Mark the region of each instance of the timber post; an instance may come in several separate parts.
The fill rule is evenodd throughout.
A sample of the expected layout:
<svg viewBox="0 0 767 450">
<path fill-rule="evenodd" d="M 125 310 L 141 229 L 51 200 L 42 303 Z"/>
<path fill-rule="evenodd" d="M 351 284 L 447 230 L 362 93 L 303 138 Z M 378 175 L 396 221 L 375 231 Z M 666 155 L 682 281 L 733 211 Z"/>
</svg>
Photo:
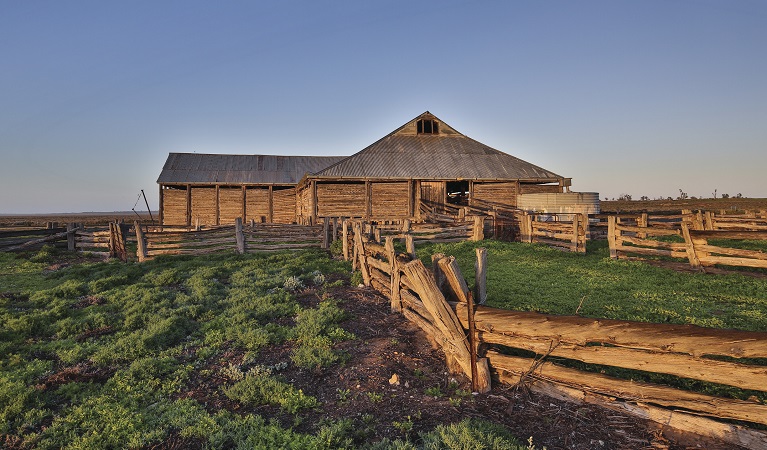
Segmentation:
<svg viewBox="0 0 767 450">
<path fill-rule="evenodd" d="M 473 232 L 472 241 L 479 241 L 484 240 L 484 217 L 478 215 L 474 217 Z"/>
<path fill-rule="evenodd" d="M 571 246 L 571 252 L 579 252 L 579 214 L 574 214 L 573 217 L 572 231 Z"/>
<path fill-rule="evenodd" d="M 323 237 L 322 248 L 324 249 L 328 249 L 329 247 L 329 217 L 323 217 Z"/>
<path fill-rule="evenodd" d="M 396 312 L 400 312 L 402 309 L 400 293 L 400 288 L 401 278 L 400 271 L 397 259 L 392 236 L 386 236 L 385 248 L 387 252 L 387 257 L 389 261 L 391 275 L 390 280 L 391 291 L 390 302 L 391 311 Z"/>
<path fill-rule="evenodd" d="M 345 261 L 349 260 L 348 234 L 348 220 L 344 219 L 342 222 L 342 243 L 343 257 Z"/>
<path fill-rule="evenodd" d="M 487 297 L 486 277 L 487 275 L 487 250 L 483 246 L 475 250 L 476 254 L 475 269 L 475 282 L 474 297 L 479 304 L 485 304 Z"/>
<path fill-rule="evenodd" d="M 608 229 L 607 238 L 609 246 L 610 254 L 611 259 L 617 259 L 616 236 L 617 229 L 616 228 L 616 216 L 608 216 Z"/>
<path fill-rule="evenodd" d="M 437 287 L 442 291 L 445 284 L 445 276 L 441 269 L 439 265 L 439 260 L 446 257 L 444 253 L 436 253 L 432 255 L 432 271 Z"/>
<path fill-rule="evenodd" d="M 371 283 L 371 277 L 369 272 L 366 258 L 367 258 L 364 246 L 362 237 L 361 226 L 359 223 L 355 223 L 354 230 L 355 248 L 355 252 L 359 260 L 360 270 L 362 274 L 363 280 L 364 285 L 369 287 Z"/>
<path fill-rule="evenodd" d="M 241 254 L 245 254 L 245 239 L 243 229 L 243 222 L 241 217 L 237 217 L 235 221 L 235 227 L 236 247 L 237 253 Z"/>
<path fill-rule="evenodd" d="M 76 251 L 76 233 L 77 227 L 75 223 L 67 223 L 67 247 L 68 251 Z"/>
<path fill-rule="evenodd" d="M 145 261 L 147 258 L 147 251 L 145 237 L 141 225 L 139 221 L 135 221 L 134 224 L 136 233 L 137 243 L 137 253 L 138 261 L 141 262 Z"/>
<path fill-rule="evenodd" d="M 406 238 L 406 251 L 412 260 L 416 259 L 415 247 L 414 242 L 413 236 L 411 234 L 407 234 L 405 240 Z"/>
<path fill-rule="evenodd" d="M 688 223 L 683 221 L 681 225 L 682 229 L 682 235 L 684 239 L 685 243 L 685 247 L 688 259 L 690 264 L 693 269 L 700 269 L 701 265 L 696 253 L 693 241 L 690 234 Z"/>
</svg>

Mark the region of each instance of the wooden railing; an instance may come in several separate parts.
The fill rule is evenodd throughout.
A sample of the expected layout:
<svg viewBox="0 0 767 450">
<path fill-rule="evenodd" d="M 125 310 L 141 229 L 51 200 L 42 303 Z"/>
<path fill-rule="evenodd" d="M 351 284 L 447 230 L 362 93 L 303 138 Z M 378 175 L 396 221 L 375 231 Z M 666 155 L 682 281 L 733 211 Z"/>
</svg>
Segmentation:
<svg viewBox="0 0 767 450">
<path fill-rule="evenodd" d="M 586 242 L 589 231 L 588 215 L 580 214 L 552 215 L 548 214 L 531 214 L 525 213 L 520 220 L 520 233 L 522 242 L 535 243 L 542 243 L 560 249 L 580 253 L 586 253 Z M 571 220 L 559 220 L 558 216 L 563 216 Z M 558 220 L 543 220 L 555 218 Z"/>
<path fill-rule="evenodd" d="M 393 237 L 387 237 L 385 245 L 368 241 L 355 223 L 353 252 L 355 270 L 361 270 L 364 283 L 389 299 L 392 311 L 398 311 L 423 330 L 428 339 L 443 348 L 450 372 L 467 374 L 475 391 L 490 391 L 491 378 L 510 385 L 523 385 L 534 391 L 575 402 L 590 403 L 655 421 L 682 431 L 695 433 L 748 448 L 767 448 L 767 432 L 751 428 L 749 424 L 767 426 L 767 406 L 759 402 L 714 396 L 675 388 L 665 384 L 637 382 L 603 374 L 612 368 L 636 370 L 764 392 L 767 385 L 767 367 L 757 359 L 747 363 L 738 362 L 743 358 L 767 358 L 767 333 L 711 329 L 688 325 L 657 324 L 510 311 L 475 305 L 473 298 L 483 299 L 484 277 L 487 269 L 484 249 L 478 249 L 476 286 L 470 291 L 453 257 L 433 255 L 431 272 L 410 255 L 394 252 Z M 601 370 L 584 371 L 573 368 L 584 362 Z M 512 356 L 530 353 L 535 357 Z"/>
<path fill-rule="evenodd" d="M 12 251 L 37 249 L 46 244 L 56 245 L 71 251 L 87 252 L 96 256 L 119 258 L 127 262 L 126 242 L 130 240 L 129 225 L 114 223 L 109 223 L 107 227 L 93 227 L 85 228 L 79 223 L 69 223 L 66 228 L 26 229 L 8 230 L 0 231 L 0 251 Z"/>
<path fill-rule="evenodd" d="M 692 219 L 682 223 L 680 230 L 652 227 L 633 226 L 620 223 L 616 217 L 609 217 L 608 237 L 611 259 L 630 258 L 664 257 L 673 260 L 684 260 L 694 269 L 717 266 L 746 267 L 750 268 L 767 269 L 767 251 L 738 248 L 738 241 L 767 241 L 767 231 L 737 231 L 692 229 L 694 223 Z M 684 242 L 668 242 L 655 239 L 663 236 L 680 236 Z M 716 241 L 716 245 L 712 244 L 711 240 Z"/>
<path fill-rule="evenodd" d="M 324 225 L 309 226 L 305 225 L 252 223 L 247 226 L 242 226 L 242 220 L 238 218 L 234 226 L 225 226 L 193 231 L 146 231 L 137 221 L 135 225 L 137 232 L 137 255 L 140 262 L 161 255 L 201 255 L 222 252 L 235 252 L 239 253 L 269 251 L 276 251 L 309 248 L 327 248 L 329 240 L 327 219 Z"/>
</svg>

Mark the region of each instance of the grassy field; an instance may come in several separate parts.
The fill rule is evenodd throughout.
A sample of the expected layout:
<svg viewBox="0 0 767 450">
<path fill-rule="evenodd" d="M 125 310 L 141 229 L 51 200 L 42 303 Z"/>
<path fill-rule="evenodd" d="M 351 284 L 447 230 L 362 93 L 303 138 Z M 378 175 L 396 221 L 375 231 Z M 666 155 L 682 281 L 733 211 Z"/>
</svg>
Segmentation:
<svg viewBox="0 0 767 450">
<path fill-rule="evenodd" d="M 537 244 L 506 243 L 491 241 L 428 245 L 418 249 L 419 258 L 430 261 L 430 255 L 439 252 L 455 256 L 470 286 L 474 281 L 475 248 L 482 246 L 488 249 L 487 305 L 494 307 L 566 315 L 578 314 L 589 317 L 619 319 L 663 323 L 684 323 L 717 328 L 731 328 L 755 331 L 767 331 L 767 279 L 749 277 L 737 274 L 727 275 L 710 275 L 698 273 L 682 273 L 636 261 L 610 260 L 606 241 L 590 241 L 586 255 L 565 253 Z"/>
<path fill-rule="evenodd" d="M 329 258 L 319 251 L 265 255 L 219 255 L 200 258 L 160 258 L 142 265 L 114 262 L 70 263 L 48 247 L 28 258 L 0 253 L 0 440 L 2 448 L 70 448 L 75 449 L 142 448 L 157 445 L 180 448 L 294 448 L 298 449 L 373 448 L 521 448 L 504 428 L 486 422 L 468 421 L 436 426 L 411 439 L 414 423 L 420 417 L 398 409 L 403 418 L 384 425 L 402 432 L 403 439 L 370 441 L 372 414 L 327 419 L 322 412 L 357 400 L 373 411 L 393 394 L 369 390 L 366 397 L 338 387 L 331 398 L 322 400 L 306 392 L 316 374 L 330 367 L 343 366 L 349 356 L 337 346 L 359 338 L 339 325 L 348 315 L 329 292 L 346 282 L 349 265 Z M 430 387 L 430 396 L 440 395 L 442 404 L 461 404 L 460 388 Z M 448 391 L 458 393 L 448 400 Z"/>
</svg>

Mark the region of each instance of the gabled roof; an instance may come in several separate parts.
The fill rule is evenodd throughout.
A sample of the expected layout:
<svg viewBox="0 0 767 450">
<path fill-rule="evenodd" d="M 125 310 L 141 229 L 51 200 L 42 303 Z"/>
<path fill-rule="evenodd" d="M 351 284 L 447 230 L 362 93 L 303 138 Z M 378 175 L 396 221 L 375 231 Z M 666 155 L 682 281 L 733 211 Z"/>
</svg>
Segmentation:
<svg viewBox="0 0 767 450">
<path fill-rule="evenodd" d="M 170 153 L 157 182 L 161 184 L 296 184 L 305 174 L 318 171 L 343 159 L 339 156 L 325 156 L 321 157 L 303 156 L 249 155 L 204 154 L 190 153 Z"/>
<path fill-rule="evenodd" d="M 443 179 L 506 180 L 555 181 L 564 178 L 559 175 L 478 142 L 460 133 L 427 111 L 359 152 L 311 175 L 312 178 L 385 178 Z M 439 134 L 418 134 L 417 122 L 422 119 L 433 120 L 438 124 Z"/>
</svg>

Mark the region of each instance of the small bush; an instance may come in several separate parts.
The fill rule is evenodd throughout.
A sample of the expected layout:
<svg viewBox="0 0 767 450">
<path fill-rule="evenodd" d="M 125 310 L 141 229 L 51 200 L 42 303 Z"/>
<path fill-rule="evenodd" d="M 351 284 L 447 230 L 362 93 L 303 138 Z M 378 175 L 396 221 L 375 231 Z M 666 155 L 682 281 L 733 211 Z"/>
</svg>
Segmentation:
<svg viewBox="0 0 767 450">
<path fill-rule="evenodd" d="M 318 400 L 314 397 L 305 395 L 302 390 L 294 388 L 291 384 L 285 383 L 269 376 L 247 374 L 243 380 L 224 390 L 226 396 L 243 404 L 255 406 L 263 404 L 270 404 L 277 405 L 287 412 L 294 414 L 301 409 L 318 407 Z"/>
</svg>

